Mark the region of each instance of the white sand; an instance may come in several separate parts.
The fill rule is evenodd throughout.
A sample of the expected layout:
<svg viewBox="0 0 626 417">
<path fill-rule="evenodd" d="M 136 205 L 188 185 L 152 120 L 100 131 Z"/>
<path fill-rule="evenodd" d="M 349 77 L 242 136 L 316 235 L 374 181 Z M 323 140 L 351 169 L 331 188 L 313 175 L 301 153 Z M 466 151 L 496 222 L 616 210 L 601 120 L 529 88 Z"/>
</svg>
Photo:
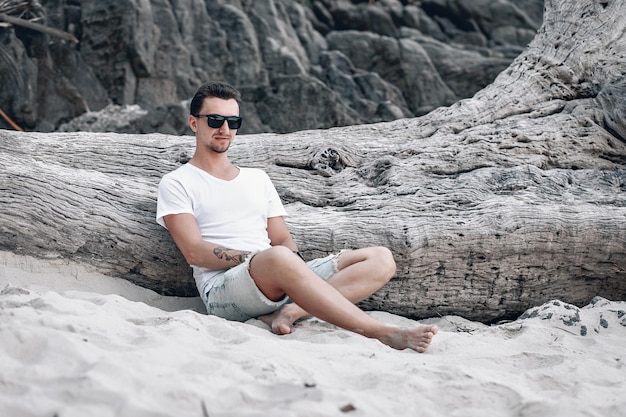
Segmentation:
<svg viewBox="0 0 626 417">
<path fill-rule="evenodd" d="M 120 280 L 93 273 L 80 266 L 57 260 L 43 261 L 0 252 L 0 417 L 44 416 L 75 417 L 230 416 L 501 416 L 626 416 L 626 302 L 598 299 L 582 309 L 559 302 L 550 302 L 529 311 L 531 317 L 492 327 L 454 317 L 432 319 L 442 328 L 426 354 L 393 350 L 379 343 L 312 319 L 299 324 L 295 333 L 285 336 L 274 336 L 262 322 L 234 323 L 200 313 L 202 307 L 197 299 L 167 298 Z M 379 312 L 372 314 L 388 322 L 409 323 L 407 319 Z"/>
</svg>

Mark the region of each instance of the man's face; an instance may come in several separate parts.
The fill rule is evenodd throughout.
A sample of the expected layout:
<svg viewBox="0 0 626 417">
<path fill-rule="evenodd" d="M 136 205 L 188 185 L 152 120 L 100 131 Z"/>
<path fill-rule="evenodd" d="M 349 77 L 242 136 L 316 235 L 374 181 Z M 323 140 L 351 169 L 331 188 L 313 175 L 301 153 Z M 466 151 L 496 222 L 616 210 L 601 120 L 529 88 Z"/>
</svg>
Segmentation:
<svg viewBox="0 0 626 417">
<path fill-rule="evenodd" d="M 229 148 L 237 132 L 236 128 L 231 130 L 226 120 L 219 128 L 211 128 L 208 124 L 206 117 L 197 117 L 189 115 L 189 124 L 191 128 L 196 134 L 198 146 L 204 146 L 209 152 L 221 153 L 226 152 Z M 209 97 L 204 100 L 203 105 L 199 114 L 203 115 L 212 114 L 220 115 L 226 117 L 239 115 L 239 105 L 235 99 L 225 100 L 213 97 Z"/>
</svg>

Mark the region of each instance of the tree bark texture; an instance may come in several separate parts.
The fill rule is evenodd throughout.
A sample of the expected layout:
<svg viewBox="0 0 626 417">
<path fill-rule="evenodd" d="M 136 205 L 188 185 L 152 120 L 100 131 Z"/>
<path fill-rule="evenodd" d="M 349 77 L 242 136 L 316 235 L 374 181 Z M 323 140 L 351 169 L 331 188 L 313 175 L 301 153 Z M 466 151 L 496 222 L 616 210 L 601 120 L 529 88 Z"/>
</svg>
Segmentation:
<svg viewBox="0 0 626 417">
<path fill-rule="evenodd" d="M 547 0 L 543 27 L 525 52 L 488 87 L 468 99 L 417 118 L 379 124 L 291 133 L 238 136 L 229 154 L 237 165 L 259 167 L 268 171 L 289 211 L 288 223 L 305 256 L 310 258 L 345 249 L 382 244 L 392 249 L 399 268 L 392 282 L 359 305 L 415 318 L 452 314 L 487 322 L 516 316 L 526 309 L 556 298 L 575 304 L 586 304 L 596 294 L 611 299 L 626 300 L 626 4 L 620 0 Z M 93 265 L 98 270 L 153 289 L 163 294 L 196 295 L 191 272 L 166 231 L 155 223 L 156 187 L 161 176 L 192 157 L 195 139 L 187 136 L 68 133 L 49 134 L 0 131 L 0 249 L 24 254 L 73 259 Z"/>
</svg>

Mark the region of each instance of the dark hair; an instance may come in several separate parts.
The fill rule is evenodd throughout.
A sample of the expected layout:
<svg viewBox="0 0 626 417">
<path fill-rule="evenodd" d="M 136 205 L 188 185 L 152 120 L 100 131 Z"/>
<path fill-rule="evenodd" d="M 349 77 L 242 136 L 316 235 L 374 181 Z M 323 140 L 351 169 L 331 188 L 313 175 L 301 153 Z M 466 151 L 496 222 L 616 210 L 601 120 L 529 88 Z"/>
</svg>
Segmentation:
<svg viewBox="0 0 626 417">
<path fill-rule="evenodd" d="M 198 88 L 190 104 L 190 114 L 195 115 L 199 114 L 205 98 L 210 97 L 214 97 L 226 100 L 233 99 L 237 100 L 238 103 L 241 98 L 239 91 L 230 85 L 224 82 L 207 82 Z"/>
</svg>

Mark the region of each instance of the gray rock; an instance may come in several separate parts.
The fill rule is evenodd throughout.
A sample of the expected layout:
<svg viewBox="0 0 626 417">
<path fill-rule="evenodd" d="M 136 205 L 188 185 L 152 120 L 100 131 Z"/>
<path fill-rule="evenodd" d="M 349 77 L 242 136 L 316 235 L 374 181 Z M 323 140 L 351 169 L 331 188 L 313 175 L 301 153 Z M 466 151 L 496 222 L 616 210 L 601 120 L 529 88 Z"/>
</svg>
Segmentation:
<svg viewBox="0 0 626 417">
<path fill-rule="evenodd" d="M 42 9 L 26 9 L 24 18 L 43 16 L 46 25 L 69 32 L 80 41 L 76 44 L 28 29 L 12 26 L 0 26 L 0 108 L 25 130 L 52 131 L 72 125 L 71 120 L 90 111 L 90 118 L 109 105 L 137 105 L 148 112 L 144 121 L 116 127 L 121 132 L 153 132 L 187 134 L 189 129 L 177 119 L 181 102 L 189 99 L 199 84 L 211 79 L 225 80 L 245 92 L 243 133 L 283 132 L 376 122 L 420 115 L 470 96 L 486 85 L 524 49 L 542 22 L 542 0 L 503 0 L 499 2 L 450 0 L 401 1 L 395 0 L 364 1 L 332 0 L 297 2 L 286 0 L 232 1 L 174 0 L 85 0 L 78 3 L 61 0 L 41 0 Z M 9 124 L 0 119 L 0 128 L 10 128 Z M 291 118 L 284 118 L 285 109 L 290 109 Z M 285 85 L 286 80 L 297 85 Z"/>
</svg>

